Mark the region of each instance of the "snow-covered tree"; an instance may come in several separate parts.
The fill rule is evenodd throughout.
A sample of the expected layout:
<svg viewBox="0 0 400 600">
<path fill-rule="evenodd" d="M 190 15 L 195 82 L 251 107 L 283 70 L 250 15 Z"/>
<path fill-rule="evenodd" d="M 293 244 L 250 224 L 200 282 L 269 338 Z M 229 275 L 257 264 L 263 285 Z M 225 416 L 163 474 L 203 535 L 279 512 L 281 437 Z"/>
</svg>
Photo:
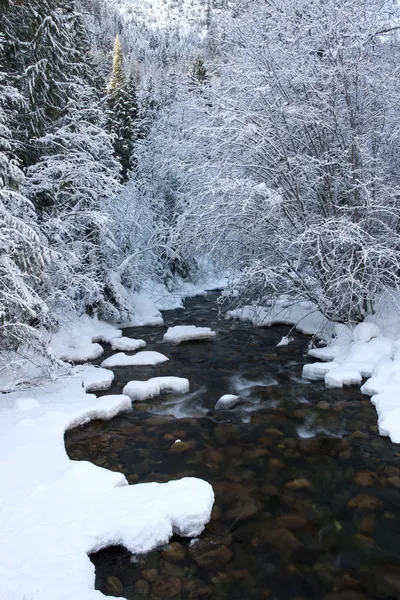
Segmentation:
<svg viewBox="0 0 400 600">
<path fill-rule="evenodd" d="M 346 0 L 340 3 L 298 0 L 290 4 L 275 0 L 263 8 L 256 2 L 240 17 L 231 42 L 230 54 L 219 72 L 220 81 L 213 94 L 209 89 L 205 97 L 186 100 L 179 108 L 181 126 L 177 127 L 177 113 L 173 106 L 166 115 L 168 158 L 154 152 L 151 169 L 161 177 L 173 171 L 177 214 L 173 239 L 184 256 L 195 256 L 207 249 L 236 263 L 243 272 L 243 296 L 261 301 L 272 294 L 284 294 L 313 301 L 326 316 L 336 321 L 361 321 L 372 309 L 381 290 L 399 287 L 399 216 L 399 182 L 393 176 L 391 161 L 398 148 L 399 117 L 392 109 L 399 105 L 399 52 L 395 6 L 390 2 L 377 3 L 373 0 Z"/>
<path fill-rule="evenodd" d="M 40 294 L 42 283 L 42 274 L 49 259 L 49 253 L 44 239 L 39 230 L 33 205 L 20 191 L 24 176 L 15 157 L 13 137 L 10 127 L 14 120 L 16 111 L 21 108 L 23 100 L 17 90 L 8 84 L 8 74 L 0 71 L 0 350 L 15 348 L 22 344 L 37 344 L 41 338 L 34 326 L 47 322 L 47 306 Z M 0 57 L 4 46 L 0 37 Z"/>
<path fill-rule="evenodd" d="M 108 246 L 114 244 L 108 235 L 106 208 L 119 190 L 119 163 L 115 158 L 110 137 L 102 125 L 101 108 L 94 90 L 88 87 L 76 90 L 75 96 L 68 104 L 65 115 L 61 120 L 57 129 L 38 140 L 44 152 L 41 160 L 27 171 L 26 192 L 41 209 L 40 217 L 41 225 L 54 252 L 49 274 L 54 287 L 54 303 L 59 305 L 68 300 L 71 306 L 80 312 L 90 307 L 98 307 L 104 315 L 114 314 L 113 300 L 108 291 Z"/>
<path fill-rule="evenodd" d="M 107 87 L 108 123 L 109 130 L 113 133 L 115 153 L 122 165 L 121 175 L 123 180 L 127 180 L 127 175 L 132 166 L 132 158 L 134 141 L 136 136 L 136 131 L 135 131 L 138 109 L 135 84 L 132 76 L 127 77 L 124 70 L 122 50 L 119 36 L 116 36 L 113 54 L 113 67 L 111 77 Z"/>
</svg>

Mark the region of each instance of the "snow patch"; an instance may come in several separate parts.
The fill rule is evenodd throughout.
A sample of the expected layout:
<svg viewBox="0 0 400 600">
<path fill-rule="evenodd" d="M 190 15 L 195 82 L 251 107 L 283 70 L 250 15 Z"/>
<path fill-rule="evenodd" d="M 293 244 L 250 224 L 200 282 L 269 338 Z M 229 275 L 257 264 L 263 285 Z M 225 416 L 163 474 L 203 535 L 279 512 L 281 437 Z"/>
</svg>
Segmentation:
<svg viewBox="0 0 400 600">
<path fill-rule="evenodd" d="M 125 337 L 121 337 L 119 338 L 115 338 L 111 340 L 111 348 L 116 351 L 135 351 L 146 346 L 146 342 L 144 340 Z"/>
<path fill-rule="evenodd" d="M 79 318 L 73 315 L 68 320 L 68 324 L 61 327 L 59 331 L 52 335 L 49 350 L 58 360 L 73 362 L 82 362 L 94 360 L 103 354 L 103 348 L 98 342 L 110 343 L 114 339 L 122 336 L 122 331 L 114 326 L 98 320 L 96 317 L 92 318 L 87 315 L 83 315 Z"/>
<path fill-rule="evenodd" d="M 109 357 L 102 362 L 101 366 L 105 368 L 110 368 L 122 366 L 154 366 L 158 364 L 169 360 L 166 356 L 158 352 L 152 351 L 142 351 L 134 355 L 128 355 L 122 352 L 116 354 Z"/>
<path fill-rule="evenodd" d="M 197 327 L 193 325 L 189 325 L 185 326 L 179 326 L 169 327 L 163 338 L 163 342 L 178 344 L 186 341 L 201 340 L 208 341 L 213 340 L 216 336 L 216 332 L 212 331 L 210 327 Z"/>
<path fill-rule="evenodd" d="M 189 382 L 187 379 L 178 377 L 167 376 L 165 377 L 158 377 L 152 378 L 146 381 L 129 381 L 124 388 L 123 393 L 129 396 L 132 401 L 141 401 L 155 397 L 164 393 L 185 393 L 189 391 Z"/>
</svg>

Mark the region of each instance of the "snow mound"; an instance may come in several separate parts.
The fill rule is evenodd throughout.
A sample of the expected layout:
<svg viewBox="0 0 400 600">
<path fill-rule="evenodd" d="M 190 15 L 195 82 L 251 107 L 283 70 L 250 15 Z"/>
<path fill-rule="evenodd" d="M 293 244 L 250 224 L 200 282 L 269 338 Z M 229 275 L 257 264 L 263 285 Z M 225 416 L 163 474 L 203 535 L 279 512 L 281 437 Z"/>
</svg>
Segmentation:
<svg viewBox="0 0 400 600">
<path fill-rule="evenodd" d="M 114 339 L 122 336 L 122 331 L 114 326 L 98 320 L 97 318 L 92 318 L 87 315 L 80 316 L 82 317 L 71 316 L 68 326 L 64 326 L 52 336 L 50 344 L 50 350 L 58 360 L 73 362 L 81 362 L 94 360 L 103 354 L 103 348 L 98 342 L 110 343 Z"/>
<path fill-rule="evenodd" d="M 128 355 L 122 352 L 116 354 L 109 357 L 102 362 L 101 366 L 105 368 L 111 368 L 121 366 L 154 366 L 158 364 L 169 360 L 166 356 L 158 352 L 152 351 L 143 351 L 133 355 Z"/>
<path fill-rule="evenodd" d="M 134 315 L 132 319 L 122 325 L 124 328 L 142 326 L 156 326 L 163 325 L 164 321 L 160 312 L 151 297 L 145 292 L 143 291 L 139 293 L 130 295 L 130 300 Z"/>
<path fill-rule="evenodd" d="M 124 388 L 123 393 L 130 397 L 131 401 L 141 401 L 155 397 L 164 393 L 185 393 L 189 391 L 189 382 L 187 379 L 178 377 L 157 377 L 144 381 L 129 381 Z"/>
<path fill-rule="evenodd" d="M 111 385 L 114 378 L 113 372 L 108 370 L 90 365 L 74 367 L 71 371 L 71 375 L 81 377 L 81 387 L 87 392 L 98 391 L 108 389 Z"/>
<path fill-rule="evenodd" d="M 169 327 L 167 331 L 163 337 L 163 342 L 171 343 L 175 344 L 179 344 L 186 341 L 201 340 L 207 340 L 205 341 L 213 340 L 216 336 L 216 332 L 212 331 L 210 327 L 197 327 L 193 325 L 189 325 L 185 326 L 179 326 Z"/>
<path fill-rule="evenodd" d="M 302 377 L 306 379 L 315 380 L 323 379 L 326 374 L 332 369 L 339 367 L 339 363 L 332 361 L 331 362 L 321 363 L 306 364 L 303 368 Z"/>
<path fill-rule="evenodd" d="M 214 498 L 212 487 L 202 480 L 187 478 L 164 484 L 152 483 L 129 486 L 123 474 L 109 471 L 85 461 L 71 461 L 66 453 L 63 441 L 65 430 L 95 418 L 109 419 L 122 411 L 131 411 L 131 399 L 123 395 L 97 397 L 85 393 L 85 386 L 105 386 L 104 371 L 100 369 L 82 367 L 73 374 L 45 387 L 7 394 L 0 405 L 0 477 L 3 484 L 0 496 L 0 527 L 1 533 L 0 562 L 1 598 L 9 600 L 64 600 L 68 599 L 91 600 L 105 598 L 100 592 L 94 590 L 95 572 L 87 554 L 109 546 L 122 545 L 135 554 L 146 553 L 167 542 L 173 534 L 197 538 L 209 520 Z"/>
<path fill-rule="evenodd" d="M 243 322 L 250 322 L 256 327 L 260 326 L 269 327 L 276 324 L 294 325 L 298 331 L 305 334 L 312 335 L 328 325 L 327 321 L 311 302 L 301 302 L 294 304 L 286 299 L 282 298 L 270 306 L 264 307 L 257 305 L 249 305 L 228 311 L 225 316 L 226 319 L 236 319 Z"/>
<path fill-rule="evenodd" d="M 111 349 L 118 351 L 135 351 L 146 346 L 146 342 L 141 339 L 136 339 L 125 337 L 121 337 L 119 338 L 115 338 L 111 340 Z"/>
<path fill-rule="evenodd" d="M 221 396 L 215 405 L 215 410 L 220 410 L 229 409 L 236 405 L 240 400 L 239 396 L 231 394 L 226 394 L 222 396 Z"/>
<path fill-rule="evenodd" d="M 353 341 L 358 342 L 368 342 L 372 339 L 380 336 L 380 329 L 376 324 L 372 323 L 362 322 L 355 327 L 353 331 Z"/>
</svg>

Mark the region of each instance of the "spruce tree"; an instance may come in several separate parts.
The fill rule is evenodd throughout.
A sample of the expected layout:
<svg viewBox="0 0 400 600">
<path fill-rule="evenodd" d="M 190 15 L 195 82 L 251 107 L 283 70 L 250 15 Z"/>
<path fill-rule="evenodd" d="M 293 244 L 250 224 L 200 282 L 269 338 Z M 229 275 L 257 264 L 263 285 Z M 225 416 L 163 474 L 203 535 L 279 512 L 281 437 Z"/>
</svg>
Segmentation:
<svg viewBox="0 0 400 600">
<path fill-rule="evenodd" d="M 24 178 L 16 159 L 12 127 L 15 126 L 17 114 L 23 106 L 23 99 L 16 89 L 8 84 L 10 77 L 8 73 L 1 70 L 1 59 L 5 50 L 4 39 L 0 38 L 0 350 L 15 348 L 22 343 L 36 343 L 41 339 L 34 326 L 47 320 L 47 307 L 40 295 L 41 275 L 49 257 L 45 241 L 39 231 L 33 204 L 19 191 Z"/>
<path fill-rule="evenodd" d="M 119 36 L 117 36 L 115 40 L 113 55 L 113 67 L 111 77 L 106 90 L 107 94 L 107 99 L 108 111 L 107 111 L 109 131 L 113 134 L 115 152 L 121 164 L 122 169 L 121 174 L 122 181 L 126 181 L 129 170 L 133 167 L 133 150 L 136 133 L 135 129 L 138 113 L 138 109 L 136 93 L 136 87 L 132 76 L 127 77 L 124 70 L 122 51 Z"/>
</svg>

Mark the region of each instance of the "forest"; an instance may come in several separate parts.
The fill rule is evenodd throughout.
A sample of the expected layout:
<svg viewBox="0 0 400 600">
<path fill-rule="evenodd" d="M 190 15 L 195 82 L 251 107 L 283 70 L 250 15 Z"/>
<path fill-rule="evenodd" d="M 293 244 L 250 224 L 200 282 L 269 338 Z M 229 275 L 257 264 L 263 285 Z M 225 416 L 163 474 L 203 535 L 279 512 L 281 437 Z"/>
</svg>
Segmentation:
<svg viewBox="0 0 400 600">
<path fill-rule="evenodd" d="M 131 312 L 127 292 L 152 279 L 172 286 L 177 275 L 194 280 L 208 270 L 236 272 L 232 293 L 237 304 L 256 302 L 261 305 L 279 297 L 311 301 L 330 321 L 356 324 L 373 312 L 383 292 L 395 297 L 399 284 L 399 33 L 397 3 L 353 0 L 341 3 L 294 0 L 288 5 L 278 1 L 199 6 L 175 9 L 180 18 L 163 24 L 162 14 L 150 19 L 145 7 L 139 16 L 113 2 L 56 0 L 23 2 L 1 1 L 1 282 L 0 297 L 2 349 L 25 344 L 41 346 L 44 329 L 55 329 L 64 311 L 93 314 L 118 322 Z"/>
<path fill-rule="evenodd" d="M 394 0 L 0 0 L 0 482 L 0 600 L 95 600 L 109 596 L 137 600 L 394 600 L 400 597 L 399 537 L 400 531 L 400 3 Z"/>
</svg>

